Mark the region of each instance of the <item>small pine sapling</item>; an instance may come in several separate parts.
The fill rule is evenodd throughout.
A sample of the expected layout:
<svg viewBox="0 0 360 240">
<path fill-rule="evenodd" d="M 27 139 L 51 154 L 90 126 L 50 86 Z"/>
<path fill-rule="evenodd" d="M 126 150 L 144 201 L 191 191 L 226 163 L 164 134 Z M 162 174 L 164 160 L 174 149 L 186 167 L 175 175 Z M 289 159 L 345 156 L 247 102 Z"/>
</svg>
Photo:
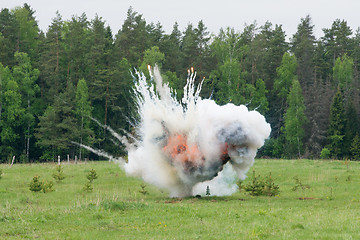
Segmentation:
<svg viewBox="0 0 360 240">
<path fill-rule="evenodd" d="M 42 187 L 42 191 L 45 193 L 54 191 L 53 186 L 53 182 L 51 181 L 47 182 L 46 180 L 44 183 L 43 181 Z"/>
<path fill-rule="evenodd" d="M 88 173 L 86 177 L 88 180 L 87 184 L 86 182 L 83 189 L 88 192 L 92 192 L 93 188 L 92 184 L 94 180 L 98 178 L 98 176 L 95 170 L 93 169 L 91 169 L 89 173 Z"/>
<path fill-rule="evenodd" d="M 86 182 L 88 183 L 85 183 L 83 190 L 87 192 L 92 192 L 93 189 L 92 184 L 91 182 Z"/>
<path fill-rule="evenodd" d="M 252 181 L 244 187 L 244 188 L 247 193 L 248 191 L 250 195 L 255 196 L 259 196 L 263 194 L 263 190 L 265 185 L 264 181 L 261 179 L 260 175 L 257 176 L 254 169 L 253 174 Z"/>
<path fill-rule="evenodd" d="M 295 186 L 291 189 L 294 191 L 298 191 L 296 190 L 301 189 L 303 193 L 303 195 L 306 189 L 310 189 L 312 187 L 309 185 L 305 184 L 304 185 L 301 181 L 296 175 L 294 178 L 295 182 Z M 304 197 L 299 198 L 302 199 L 304 199 Z"/>
<path fill-rule="evenodd" d="M 258 175 L 255 174 L 254 170 L 253 173 L 252 181 L 243 187 L 246 192 L 249 192 L 250 195 L 255 196 L 262 196 L 260 195 L 267 196 L 274 196 L 278 195 L 280 191 L 278 185 L 274 183 L 274 181 L 271 175 L 271 173 L 268 174 L 270 175 L 266 177 L 265 180 Z"/>
<path fill-rule="evenodd" d="M 58 182 L 61 182 L 64 178 L 65 180 L 65 175 L 64 175 L 62 166 L 61 165 L 57 165 L 57 166 L 54 173 L 52 175 L 54 179 Z"/>
<path fill-rule="evenodd" d="M 91 169 L 89 173 L 87 175 L 87 179 L 88 179 L 90 183 L 94 182 L 92 181 L 98 178 L 96 171 L 93 169 Z"/>
<path fill-rule="evenodd" d="M 45 193 L 54 191 L 53 187 L 53 183 L 52 181 L 46 182 L 48 181 L 40 181 L 40 177 L 41 176 L 35 175 L 29 185 L 29 189 L 34 192 L 39 192 L 41 191 Z"/>
<path fill-rule="evenodd" d="M 148 191 L 144 188 L 146 188 L 146 185 L 145 184 L 141 184 L 141 186 L 140 184 L 141 190 L 139 190 L 140 193 L 144 195 L 144 196 L 148 194 Z"/>
<path fill-rule="evenodd" d="M 263 195 L 271 196 L 275 196 L 279 194 L 280 193 L 279 188 L 280 187 L 276 184 L 275 184 L 270 171 L 269 176 L 266 177 L 265 183 L 263 191 Z"/>
<path fill-rule="evenodd" d="M 206 196 L 210 196 L 211 194 L 210 193 L 210 189 L 208 185 L 206 188 Z"/>
<path fill-rule="evenodd" d="M 29 189 L 34 192 L 38 192 L 42 190 L 43 183 L 44 182 L 40 181 L 40 176 L 36 175 L 35 175 L 29 185 Z"/>
</svg>

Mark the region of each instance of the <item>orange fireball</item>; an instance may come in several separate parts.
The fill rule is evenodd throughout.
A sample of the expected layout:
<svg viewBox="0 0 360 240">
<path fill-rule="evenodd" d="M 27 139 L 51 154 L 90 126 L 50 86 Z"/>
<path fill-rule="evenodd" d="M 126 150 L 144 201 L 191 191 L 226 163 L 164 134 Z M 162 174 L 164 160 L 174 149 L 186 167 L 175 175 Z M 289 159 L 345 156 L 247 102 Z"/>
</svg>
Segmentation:
<svg viewBox="0 0 360 240">
<path fill-rule="evenodd" d="M 204 155 L 199 148 L 197 144 L 193 143 L 189 143 L 186 135 L 180 134 L 176 134 L 169 137 L 166 146 L 162 149 L 165 154 L 175 163 L 181 163 L 186 171 L 190 171 L 200 167 L 204 165 L 205 160 Z M 228 144 L 224 143 L 221 148 L 221 155 L 218 159 L 224 164 L 229 160 L 228 151 Z"/>
</svg>

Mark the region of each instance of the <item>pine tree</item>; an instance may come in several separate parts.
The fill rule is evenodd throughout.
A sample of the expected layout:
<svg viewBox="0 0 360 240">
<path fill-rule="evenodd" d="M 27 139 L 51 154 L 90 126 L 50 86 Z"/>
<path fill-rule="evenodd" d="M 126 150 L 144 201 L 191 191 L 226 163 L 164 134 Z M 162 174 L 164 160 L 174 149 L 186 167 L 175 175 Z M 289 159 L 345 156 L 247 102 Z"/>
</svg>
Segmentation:
<svg viewBox="0 0 360 240">
<path fill-rule="evenodd" d="M 169 71 L 174 72 L 178 74 L 180 74 L 180 68 L 181 58 L 180 43 L 182 35 L 181 31 L 179 30 L 179 26 L 176 22 L 173 26 L 173 29 L 170 35 L 165 35 L 164 37 L 162 46 L 160 47 L 160 51 L 164 53 L 165 57 L 165 61 L 163 65 L 163 70 L 164 72 Z"/>
<path fill-rule="evenodd" d="M 208 185 L 206 188 L 206 196 L 210 196 L 210 189 Z"/>
<path fill-rule="evenodd" d="M 298 26 L 297 31 L 293 36 L 291 44 L 292 44 L 291 49 L 296 57 L 298 65 L 298 79 L 302 87 L 306 90 L 311 83 L 314 76 L 314 64 L 313 62 L 315 50 L 315 37 L 313 31 L 314 25 L 312 25 L 312 20 L 309 15 L 301 19 L 301 23 Z"/>
<path fill-rule="evenodd" d="M 66 88 L 66 83 L 65 76 L 66 78 L 67 67 L 63 63 L 66 57 L 64 53 L 64 48 L 63 29 L 65 24 L 59 12 L 56 12 L 56 17 L 52 21 L 46 34 L 46 38 L 43 40 L 41 53 L 39 62 L 40 78 L 43 82 L 43 85 L 40 85 L 42 94 L 44 98 L 48 103 L 52 104 L 54 101 L 54 97 L 58 95 L 62 89 Z"/>
<path fill-rule="evenodd" d="M 149 41 L 148 34 L 146 30 L 146 22 L 143 18 L 141 14 L 139 14 L 130 7 L 127 12 L 127 17 L 118 33 L 115 38 L 115 49 L 117 52 L 117 58 L 119 59 L 126 58 L 132 67 L 138 66 L 139 61 L 142 62 L 143 52 L 150 47 Z"/>
<path fill-rule="evenodd" d="M 14 55 L 17 50 L 16 46 L 18 41 L 18 34 L 19 24 L 13 12 L 6 8 L 2 8 L 0 12 L 0 31 L 2 38 L 0 46 L 0 61 L 4 66 L 8 66 L 10 68 L 15 65 L 15 62 Z"/>
<path fill-rule="evenodd" d="M 345 125 L 345 112 L 343 104 L 343 100 L 342 95 L 340 90 L 338 88 L 338 90 L 333 99 L 333 101 L 330 110 L 330 120 L 328 134 L 328 148 L 330 151 L 333 157 L 338 158 L 339 158 L 343 157 L 344 151 L 344 147 Z"/>
<path fill-rule="evenodd" d="M 323 29 L 324 33 L 324 37 L 322 37 L 322 41 L 324 44 L 324 50 L 326 54 L 325 57 L 326 62 L 329 76 L 331 75 L 331 71 L 333 67 L 336 63 L 336 59 L 343 56 L 345 54 L 350 54 L 350 49 L 352 45 L 352 41 L 350 38 L 352 32 L 346 21 L 337 19 L 332 24 L 331 28 L 327 29 Z"/>
<path fill-rule="evenodd" d="M 34 16 L 35 11 L 27 4 L 25 3 L 23 7 L 16 7 L 13 11 L 19 27 L 18 36 L 16 47 L 17 52 L 23 52 L 28 54 L 31 60 L 33 65 L 38 62 L 38 51 L 39 39 L 38 41 L 40 31 L 36 20 Z"/>
<path fill-rule="evenodd" d="M 88 53 L 90 48 L 91 48 L 89 39 L 90 33 L 89 26 L 89 22 L 85 13 L 78 17 L 73 16 L 71 21 L 66 24 L 63 29 L 64 43 L 64 53 L 66 57 L 64 60 L 64 63 L 66 67 L 66 78 L 67 82 L 66 86 L 68 86 L 70 82 L 74 85 L 76 85 L 77 81 L 82 78 L 86 79 L 90 68 L 88 57 Z"/>
<path fill-rule="evenodd" d="M 58 125 L 60 120 L 60 117 L 52 106 L 48 106 L 42 116 L 39 116 L 39 121 L 38 128 L 34 129 L 36 130 L 35 135 L 37 139 L 37 145 L 41 146 L 43 154 L 42 153 L 41 159 L 46 161 L 51 160 L 55 161 L 55 158 L 58 153 L 58 146 L 62 146 L 59 137 L 61 133 L 61 130 Z"/>
<path fill-rule="evenodd" d="M 344 151 L 345 155 L 351 155 L 351 147 L 355 137 L 357 135 L 360 133 L 360 120 L 357 113 L 353 103 L 350 99 L 350 103 L 347 104 L 345 112 L 346 121 L 345 122 L 345 126 L 344 147 Z"/>
<path fill-rule="evenodd" d="M 360 159 L 360 139 L 358 133 L 354 138 L 350 148 L 351 156 L 352 154 L 352 159 L 359 161 Z"/>
</svg>

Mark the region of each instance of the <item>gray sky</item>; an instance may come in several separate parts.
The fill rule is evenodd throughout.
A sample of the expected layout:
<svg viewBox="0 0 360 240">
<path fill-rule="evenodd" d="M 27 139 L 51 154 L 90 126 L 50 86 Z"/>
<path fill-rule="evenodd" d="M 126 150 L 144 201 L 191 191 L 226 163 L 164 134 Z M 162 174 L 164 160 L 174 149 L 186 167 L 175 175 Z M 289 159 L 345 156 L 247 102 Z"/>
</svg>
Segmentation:
<svg viewBox="0 0 360 240">
<path fill-rule="evenodd" d="M 217 34 L 221 27 L 234 27 L 237 31 L 242 31 L 245 23 L 249 24 L 255 21 L 262 26 L 267 20 L 274 24 L 281 24 L 287 35 L 287 38 L 291 38 L 296 31 L 301 18 L 309 14 L 312 18 L 314 27 L 314 33 L 317 38 L 323 36 L 322 28 L 330 28 L 334 20 L 338 18 L 346 20 L 348 24 L 354 32 L 360 25 L 360 0 L 298 0 L 294 1 L 290 0 L 223 0 L 219 1 L 203 0 L 180 0 L 176 1 L 164 0 L 69 0 L 0 0 L 0 8 L 13 8 L 16 6 L 21 6 L 26 2 L 36 11 L 35 15 L 41 29 L 46 31 L 58 9 L 64 20 L 70 19 L 72 15 L 81 15 L 84 11 L 89 19 L 93 19 L 96 13 L 110 26 L 114 34 L 120 29 L 125 19 L 128 8 L 132 6 L 135 11 L 143 15 L 147 23 L 153 22 L 155 23 L 160 22 L 166 33 L 170 33 L 175 22 L 179 23 L 180 30 L 184 31 L 188 23 L 195 25 L 202 19 L 209 32 Z"/>
</svg>

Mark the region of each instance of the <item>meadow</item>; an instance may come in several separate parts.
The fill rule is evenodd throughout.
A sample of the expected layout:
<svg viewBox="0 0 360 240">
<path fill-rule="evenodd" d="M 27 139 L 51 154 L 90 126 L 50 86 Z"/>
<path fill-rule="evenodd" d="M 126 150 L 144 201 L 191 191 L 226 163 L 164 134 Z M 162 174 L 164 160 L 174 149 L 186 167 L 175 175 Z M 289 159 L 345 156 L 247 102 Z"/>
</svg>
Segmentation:
<svg viewBox="0 0 360 240">
<path fill-rule="evenodd" d="M 360 162 L 311 160 L 281 160 L 257 159 L 243 184 L 250 183 L 253 169 L 258 174 L 265 176 L 271 172 L 275 182 L 280 187 L 280 194 L 272 197 L 264 196 L 251 196 L 243 190 L 227 197 L 204 196 L 200 198 L 193 197 L 180 199 L 168 197 L 168 193 L 145 183 L 140 179 L 127 176 L 115 163 L 105 161 L 74 164 L 62 163 L 65 179 L 58 183 L 52 177 L 57 165 L 55 163 L 31 164 L 0 165 L 2 172 L 0 183 L 0 239 L 360 239 Z M 41 180 L 54 181 L 53 192 L 33 192 L 29 190 L 29 184 L 35 175 L 39 175 Z M 93 188 L 91 192 L 83 190 L 87 181 L 86 176 L 92 168 L 99 176 L 92 184 Z"/>
</svg>

